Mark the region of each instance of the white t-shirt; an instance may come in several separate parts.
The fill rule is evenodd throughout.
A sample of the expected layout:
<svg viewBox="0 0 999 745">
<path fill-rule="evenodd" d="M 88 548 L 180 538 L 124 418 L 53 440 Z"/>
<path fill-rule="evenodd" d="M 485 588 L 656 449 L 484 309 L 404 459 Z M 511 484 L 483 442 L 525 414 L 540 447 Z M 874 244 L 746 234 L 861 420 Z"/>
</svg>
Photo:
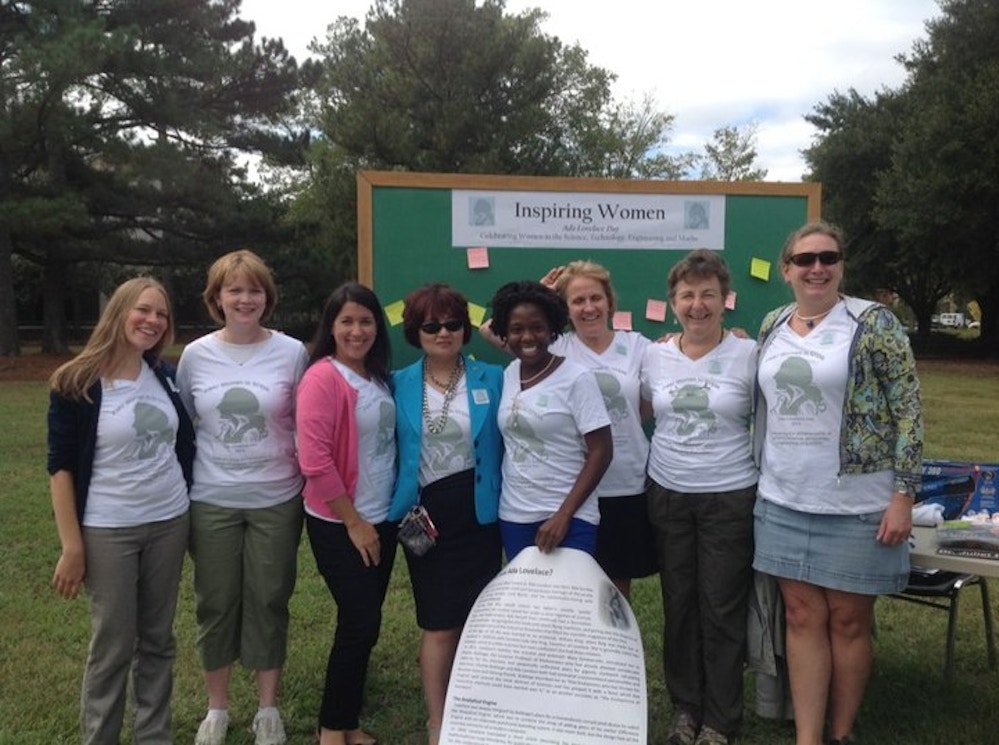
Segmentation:
<svg viewBox="0 0 999 745">
<path fill-rule="evenodd" d="M 640 372 L 645 351 L 651 342 L 638 332 L 615 331 L 614 340 L 603 353 L 594 352 L 573 333 L 564 334 L 551 345 L 550 350 L 593 371 L 611 421 L 614 450 L 612 461 L 596 490 L 598 497 L 629 496 L 644 492 L 646 467 L 649 451 L 649 443 L 642 426 L 640 410 Z"/>
<path fill-rule="evenodd" d="M 364 378 L 339 362 L 333 362 L 345 379 L 358 393 L 355 411 L 358 439 L 358 480 L 354 493 L 353 506 L 363 519 L 372 524 L 378 524 L 386 521 L 396 476 L 397 451 L 395 437 L 396 415 L 395 403 L 391 393 L 378 382 Z"/>
<path fill-rule="evenodd" d="M 197 444 L 191 500 L 231 508 L 263 508 L 283 503 L 299 493 L 303 482 L 297 462 L 294 438 L 294 410 L 295 390 L 307 364 L 307 353 L 301 342 L 283 334 L 271 331 L 269 339 L 254 345 L 232 345 L 220 341 L 214 332 L 186 346 L 179 361 L 177 380 L 185 405 L 195 422 Z M 245 355 L 248 346 L 257 348 L 247 359 L 241 355 L 234 360 L 230 350 L 235 346 Z"/>
<path fill-rule="evenodd" d="M 665 488 L 686 493 L 724 492 L 750 487 L 758 481 L 758 474 L 753 459 L 750 424 L 755 373 L 756 342 L 727 334 L 721 343 L 701 358 L 693 361 L 681 352 L 673 339 L 663 344 L 650 344 L 646 351 L 641 375 L 643 394 L 651 399 L 656 423 L 652 439 L 648 469 L 649 476 Z"/>
<path fill-rule="evenodd" d="M 117 379 L 103 382 L 92 477 L 88 491 L 83 523 L 87 527 L 128 527 L 171 519 L 183 514 L 189 507 L 186 483 L 175 449 L 179 418 L 172 402 L 148 365 L 143 361 L 139 376 L 135 381 Z"/>
<path fill-rule="evenodd" d="M 773 339 L 760 362 L 759 381 L 763 397 L 759 404 L 767 406 L 767 425 L 763 448 L 759 493 L 762 498 L 798 511 L 831 514 L 859 514 L 883 510 L 891 498 L 894 474 L 889 470 L 870 474 L 840 474 L 840 433 L 847 381 L 848 357 L 856 327 L 841 301 L 812 333 L 802 338 L 785 323 L 775 330 Z"/>
<path fill-rule="evenodd" d="M 583 466 L 587 450 L 584 435 L 611 423 L 593 372 L 567 359 L 545 379 L 525 391 L 520 388 L 520 360 L 514 360 L 504 371 L 503 392 L 498 412 L 498 423 L 505 445 L 502 467 L 502 486 L 498 517 L 509 522 L 531 523 L 545 520 L 555 513 L 567 497 Z M 574 515 L 593 524 L 600 524 L 597 496 L 594 490 Z"/>
<path fill-rule="evenodd" d="M 463 373 L 456 386 L 453 399 L 450 403 L 446 422 L 442 431 L 436 434 L 430 432 L 424 416 L 418 482 L 422 487 L 451 475 L 475 468 L 475 463 L 471 435 L 471 425 L 466 378 Z M 427 403 L 431 420 L 436 423 L 441 415 L 446 395 L 431 386 L 425 385 Z"/>
</svg>

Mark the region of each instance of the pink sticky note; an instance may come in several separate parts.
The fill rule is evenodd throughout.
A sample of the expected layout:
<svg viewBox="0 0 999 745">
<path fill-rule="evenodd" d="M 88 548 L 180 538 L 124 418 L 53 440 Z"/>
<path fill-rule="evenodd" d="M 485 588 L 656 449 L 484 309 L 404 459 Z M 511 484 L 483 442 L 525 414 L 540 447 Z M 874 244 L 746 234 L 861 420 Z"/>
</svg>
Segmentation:
<svg viewBox="0 0 999 745">
<path fill-rule="evenodd" d="M 647 301 L 645 318 L 649 320 L 661 322 L 665 322 L 667 311 L 667 305 L 665 301 L 653 299 L 648 299 Z"/>
<path fill-rule="evenodd" d="M 487 247 L 469 247 L 467 250 L 467 264 L 469 269 L 484 269 L 489 267 L 489 259 Z"/>
<path fill-rule="evenodd" d="M 631 312 L 625 311 L 616 311 L 613 316 L 612 325 L 614 330 L 631 331 L 632 329 L 632 316 Z"/>
<path fill-rule="evenodd" d="M 725 308 L 729 310 L 734 310 L 736 307 L 736 301 L 737 293 L 731 290 L 726 297 L 725 302 Z"/>
</svg>

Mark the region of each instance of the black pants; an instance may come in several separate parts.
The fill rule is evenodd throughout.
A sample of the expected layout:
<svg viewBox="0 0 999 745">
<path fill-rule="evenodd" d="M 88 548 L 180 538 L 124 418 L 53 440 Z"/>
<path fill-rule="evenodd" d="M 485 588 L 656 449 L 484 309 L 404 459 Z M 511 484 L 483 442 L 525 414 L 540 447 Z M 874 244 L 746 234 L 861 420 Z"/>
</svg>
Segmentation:
<svg viewBox="0 0 999 745">
<path fill-rule="evenodd" d="M 342 524 L 329 522 L 306 515 L 306 526 L 316 564 L 337 605 L 337 625 L 328 661 L 319 719 L 320 727 L 333 730 L 349 730 L 358 728 L 369 657 L 379 637 L 383 604 L 395 559 L 397 524 L 385 522 L 375 526 L 381 541 L 381 559 L 379 565 L 366 567 Z"/>
<path fill-rule="evenodd" d="M 749 593 L 753 584 L 754 520 L 755 487 L 728 492 L 688 494 L 669 490 L 649 479 L 649 518 L 656 536 L 665 619 L 664 636 L 664 663 L 666 684 L 673 704 L 699 721 L 728 736 L 739 728 L 743 709 L 743 669 L 746 652 L 746 633 Z"/>
</svg>

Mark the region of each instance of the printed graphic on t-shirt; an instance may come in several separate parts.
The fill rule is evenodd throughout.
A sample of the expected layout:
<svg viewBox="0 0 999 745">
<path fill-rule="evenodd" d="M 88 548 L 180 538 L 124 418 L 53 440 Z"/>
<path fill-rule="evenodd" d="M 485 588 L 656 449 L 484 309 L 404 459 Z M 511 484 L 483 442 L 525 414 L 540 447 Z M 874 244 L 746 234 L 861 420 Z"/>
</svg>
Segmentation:
<svg viewBox="0 0 999 745">
<path fill-rule="evenodd" d="M 382 400 L 379 404 L 379 418 L 377 428 L 377 436 L 375 444 L 375 456 L 381 456 L 392 454 L 394 458 L 395 416 L 395 407 L 393 403 L 389 401 Z"/>
<path fill-rule="evenodd" d="M 458 424 L 453 420 L 448 418 L 442 431 L 435 436 L 425 438 L 425 444 L 427 455 L 427 465 L 429 470 L 434 473 L 454 473 L 472 466 L 469 460 L 470 453 L 465 435 Z"/>
<path fill-rule="evenodd" d="M 136 433 L 136 442 L 134 456 L 135 460 L 146 460 L 156 458 L 161 449 L 172 449 L 174 442 L 174 433 L 166 413 L 158 407 L 144 402 L 136 402 L 134 409 L 133 427 Z"/>
<path fill-rule="evenodd" d="M 716 431 L 718 426 L 716 415 L 711 407 L 710 389 L 708 385 L 700 383 L 688 383 L 671 390 L 671 405 L 676 416 L 674 417 L 673 434 L 680 439 L 702 439 Z"/>
<path fill-rule="evenodd" d="M 776 400 L 770 411 L 785 416 L 810 416 L 826 411 L 827 405 L 819 388 L 814 384 L 812 367 L 806 359 L 796 356 L 789 356 L 783 360 L 774 378 L 777 393 Z"/>
<path fill-rule="evenodd" d="M 510 417 L 508 429 L 509 443 L 512 454 L 513 461 L 518 463 L 525 462 L 532 451 L 538 458 L 543 458 L 545 454 L 545 448 L 543 440 L 535 433 L 534 429 L 527 420 L 526 413 L 520 407 L 520 403 L 515 399 L 513 410 Z"/>
<path fill-rule="evenodd" d="M 627 418 L 629 413 L 627 402 L 622 392 L 620 382 L 614 375 L 604 371 L 595 371 L 594 374 L 612 424 L 617 424 Z"/>
<path fill-rule="evenodd" d="M 234 387 L 227 390 L 219 406 L 220 422 L 218 437 L 221 442 L 228 444 L 248 444 L 260 442 L 268 436 L 266 418 L 262 412 L 259 400 L 250 390 L 240 387 Z"/>
</svg>

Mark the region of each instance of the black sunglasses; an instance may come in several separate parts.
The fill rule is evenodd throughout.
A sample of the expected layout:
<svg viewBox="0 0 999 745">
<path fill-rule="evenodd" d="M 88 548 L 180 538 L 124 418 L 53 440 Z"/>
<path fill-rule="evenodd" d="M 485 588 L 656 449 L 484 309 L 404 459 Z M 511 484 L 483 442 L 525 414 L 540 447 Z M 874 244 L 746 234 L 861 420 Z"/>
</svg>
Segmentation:
<svg viewBox="0 0 999 745">
<path fill-rule="evenodd" d="M 816 259 L 824 266 L 830 266 L 839 263 L 843 258 L 842 252 L 837 251 L 823 251 L 819 252 L 804 252 L 792 255 L 788 257 L 788 262 L 793 264 L 798 267 L 811 267 L 814 263 Z"/>
<path fill-rule="evenodd" d="M 451 332 L 456 332 L 460 330 L 464 327 L 464 320 L 453 319 L 442 322 L 434 321 L 428 321 L 420 325 L 420 330 L 430 335 L 435 335 L 443 328 Z"/>
</svg>

